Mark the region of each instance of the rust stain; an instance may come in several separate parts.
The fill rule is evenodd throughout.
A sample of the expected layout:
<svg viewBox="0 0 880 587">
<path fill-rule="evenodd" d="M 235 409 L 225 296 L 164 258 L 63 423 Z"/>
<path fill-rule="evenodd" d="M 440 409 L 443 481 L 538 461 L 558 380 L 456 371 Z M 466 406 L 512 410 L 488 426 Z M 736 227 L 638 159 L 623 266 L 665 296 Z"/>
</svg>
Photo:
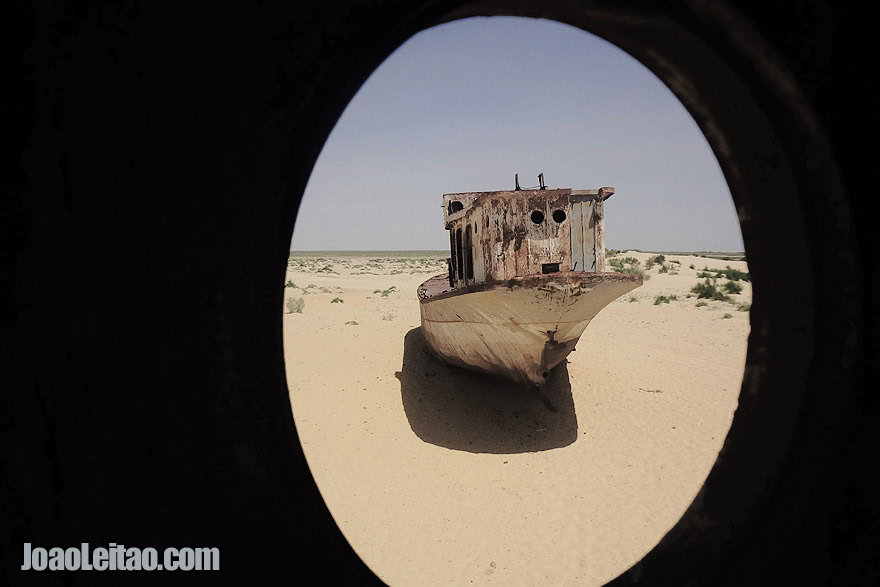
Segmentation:
<svg viewBox="0 0 880 587">
<path fill-rule="evenodd" d="M 472 320 L 448 320 L 424 318 L 424 322 L 439 323 L 484 324 L 497 324 L 496 322 Z M 516 321 L 511 319 L 510 321 L 513 326 L 524 326 L 545 324 L 548 322 L 536 322 Z M 582 320 L 560 321 L 556 320 L 554 324 L 576 324 L 583 321 Z"/>
<path fill-rule="evenodd" d="M 615 190 L 605 187 L 593 190 L 552 189 L 454 193 L 443 195 L 444 225 L 450 232 L 451 272 L 425 281 L 417 290 L 425 338 L 432 351 L 453 364 L 500 374 L 513 379 L 543 386 L 551 370 L 571 352 L 592 317 L 609 302 L 643 283 L 640 276 L 604 272 L 604 202 Z"/>
<path fill-rule="evenodd" d="M 577 342 L 577 339 L 560 342 L 554 340 L 552 336 L 548 336 L 548 341 L 545 344 L 541 356 L 539 367 L 538 369 L 542 377 L 546 378 L 548 371 L 557 365 L 569 355 L 573 350 Z M 552 332 L 556 331 L 548 331 L 548 335 Z"/>
</svg>

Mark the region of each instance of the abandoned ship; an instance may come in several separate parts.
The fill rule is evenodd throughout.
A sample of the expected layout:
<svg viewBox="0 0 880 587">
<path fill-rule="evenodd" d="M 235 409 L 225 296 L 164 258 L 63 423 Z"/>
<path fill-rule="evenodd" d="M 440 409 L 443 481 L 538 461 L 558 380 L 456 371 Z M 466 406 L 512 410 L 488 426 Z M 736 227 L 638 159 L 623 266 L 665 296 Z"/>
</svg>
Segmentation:
<svg viewBox="0 0 880 587">
<path fill-rule="evenodd" d="M 458 366 L 499 375 L 513 381 L 543 385 L 551 370 L 567 357 L 594 316 L 611 301 L 642 285 L 642 276 L 605 272 L 603 203 L 615 192 L 611 186 L 591 190 L 547 189 L 541 173 L 537 189 L 520 189 L 517 176 L 514 190 L 443 194 L 444 224 L 450 235 L 448 274 L 432 277 L 418 288 L 423 335 L 431 350 L 445 361 Z"/>
</svg>

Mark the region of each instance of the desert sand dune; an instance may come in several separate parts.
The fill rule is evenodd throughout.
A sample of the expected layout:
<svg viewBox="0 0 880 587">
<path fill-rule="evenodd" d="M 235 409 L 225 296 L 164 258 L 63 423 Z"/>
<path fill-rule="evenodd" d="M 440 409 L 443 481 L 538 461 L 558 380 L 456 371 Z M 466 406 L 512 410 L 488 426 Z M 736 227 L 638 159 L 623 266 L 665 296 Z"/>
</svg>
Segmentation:
<svg viewBox="0 0 880 587">
<path fill-rule="evenodd" d="M 344 256 L 292 256 L 285 299 L 303 311 L 284 314 L 285 359 L 295 421 L 312 473 L 335 520 L 357 553 L 383 581 L 391 585 L 506 584 L 603 584 L 639 560 L 672 527 L 700 489 L 715 460 L 731 423 L 742 379 L 749 325 L 750 282 L 738 281 L 743 292 L 730 295 L 731 301 L 700 300 L 691 291 L 702 268 L 747 270 L 746 262 L 667 254 L 665 264 L 654 264 L 644 285 L 612 303 L 595 318 L 566 362 L 554 371 L 543 397 L 531 389 L 450 366 L 429 355 L 422 339 L 416 288 L 422 281 L 445 270 L 445 258 L 421 253 Z M 652 254 L 625 252 L 610 258 L 637 258 L 642 269 Z M 677 298 L 655 304 L 658 295 Z"/>
</svg>

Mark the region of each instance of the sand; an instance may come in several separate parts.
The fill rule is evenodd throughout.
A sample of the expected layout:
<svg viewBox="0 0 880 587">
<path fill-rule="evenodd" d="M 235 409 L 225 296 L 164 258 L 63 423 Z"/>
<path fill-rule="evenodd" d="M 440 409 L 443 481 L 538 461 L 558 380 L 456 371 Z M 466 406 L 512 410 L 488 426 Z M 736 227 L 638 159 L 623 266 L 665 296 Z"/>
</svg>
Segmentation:
<svg viewBox="0 0 880 587">
<path fill-rule="evenodd" d="M 445 271 L 445 257 L 422 253 L 340 257 L 294 256 L 291 261 L 285 298 L 305 300 L 301 313 L 284 313 L 285 358 L 295 422 L 313 476 L 338 526 L 363 561 L 388 585 L 468 585 L 603 584 L 626 570 L 651 549 L 674 524 L 695 497 L 715 461 L 731 423 L 742 382 L 750 315 L 737 306 L 751 301 L 750 282 L 732 302 L 712 301 L 698 308 L 696 296 L 687 297 L 702 267 L 748 269 L 745 262 L 666 254 L 667 274 L 654 265 L 644 285 L 607 306 L 590 324 L 569 359 L 553 372 L 547 396 L 554 413 L 530 389 L 445 365 L 427 353 L 421 335 L 416 287 L 428 277 Z M 637 257 L 643 267 L 650 253 L 626 252 L 616 257 Z M 676 295 L 678 300 L 654 305 L 657 295 Z"/>
</svg>

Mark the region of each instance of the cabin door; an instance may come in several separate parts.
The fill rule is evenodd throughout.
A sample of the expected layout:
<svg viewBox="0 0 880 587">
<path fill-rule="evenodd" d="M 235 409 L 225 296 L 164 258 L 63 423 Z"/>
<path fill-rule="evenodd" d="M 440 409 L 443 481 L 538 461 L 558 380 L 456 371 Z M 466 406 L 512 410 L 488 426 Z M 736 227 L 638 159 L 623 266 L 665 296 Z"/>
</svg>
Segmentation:
<svg viewBox="0 0 880 587">
<path fill-rule="evenodd" d="M 570 198 L 571 205 L 570 212 L 572 267 L 572 271 L 581 271 L 596 272 L 595 240 L 595 225 L 594 214 L 595 196 L 573 195 Z"/>
</svg>

